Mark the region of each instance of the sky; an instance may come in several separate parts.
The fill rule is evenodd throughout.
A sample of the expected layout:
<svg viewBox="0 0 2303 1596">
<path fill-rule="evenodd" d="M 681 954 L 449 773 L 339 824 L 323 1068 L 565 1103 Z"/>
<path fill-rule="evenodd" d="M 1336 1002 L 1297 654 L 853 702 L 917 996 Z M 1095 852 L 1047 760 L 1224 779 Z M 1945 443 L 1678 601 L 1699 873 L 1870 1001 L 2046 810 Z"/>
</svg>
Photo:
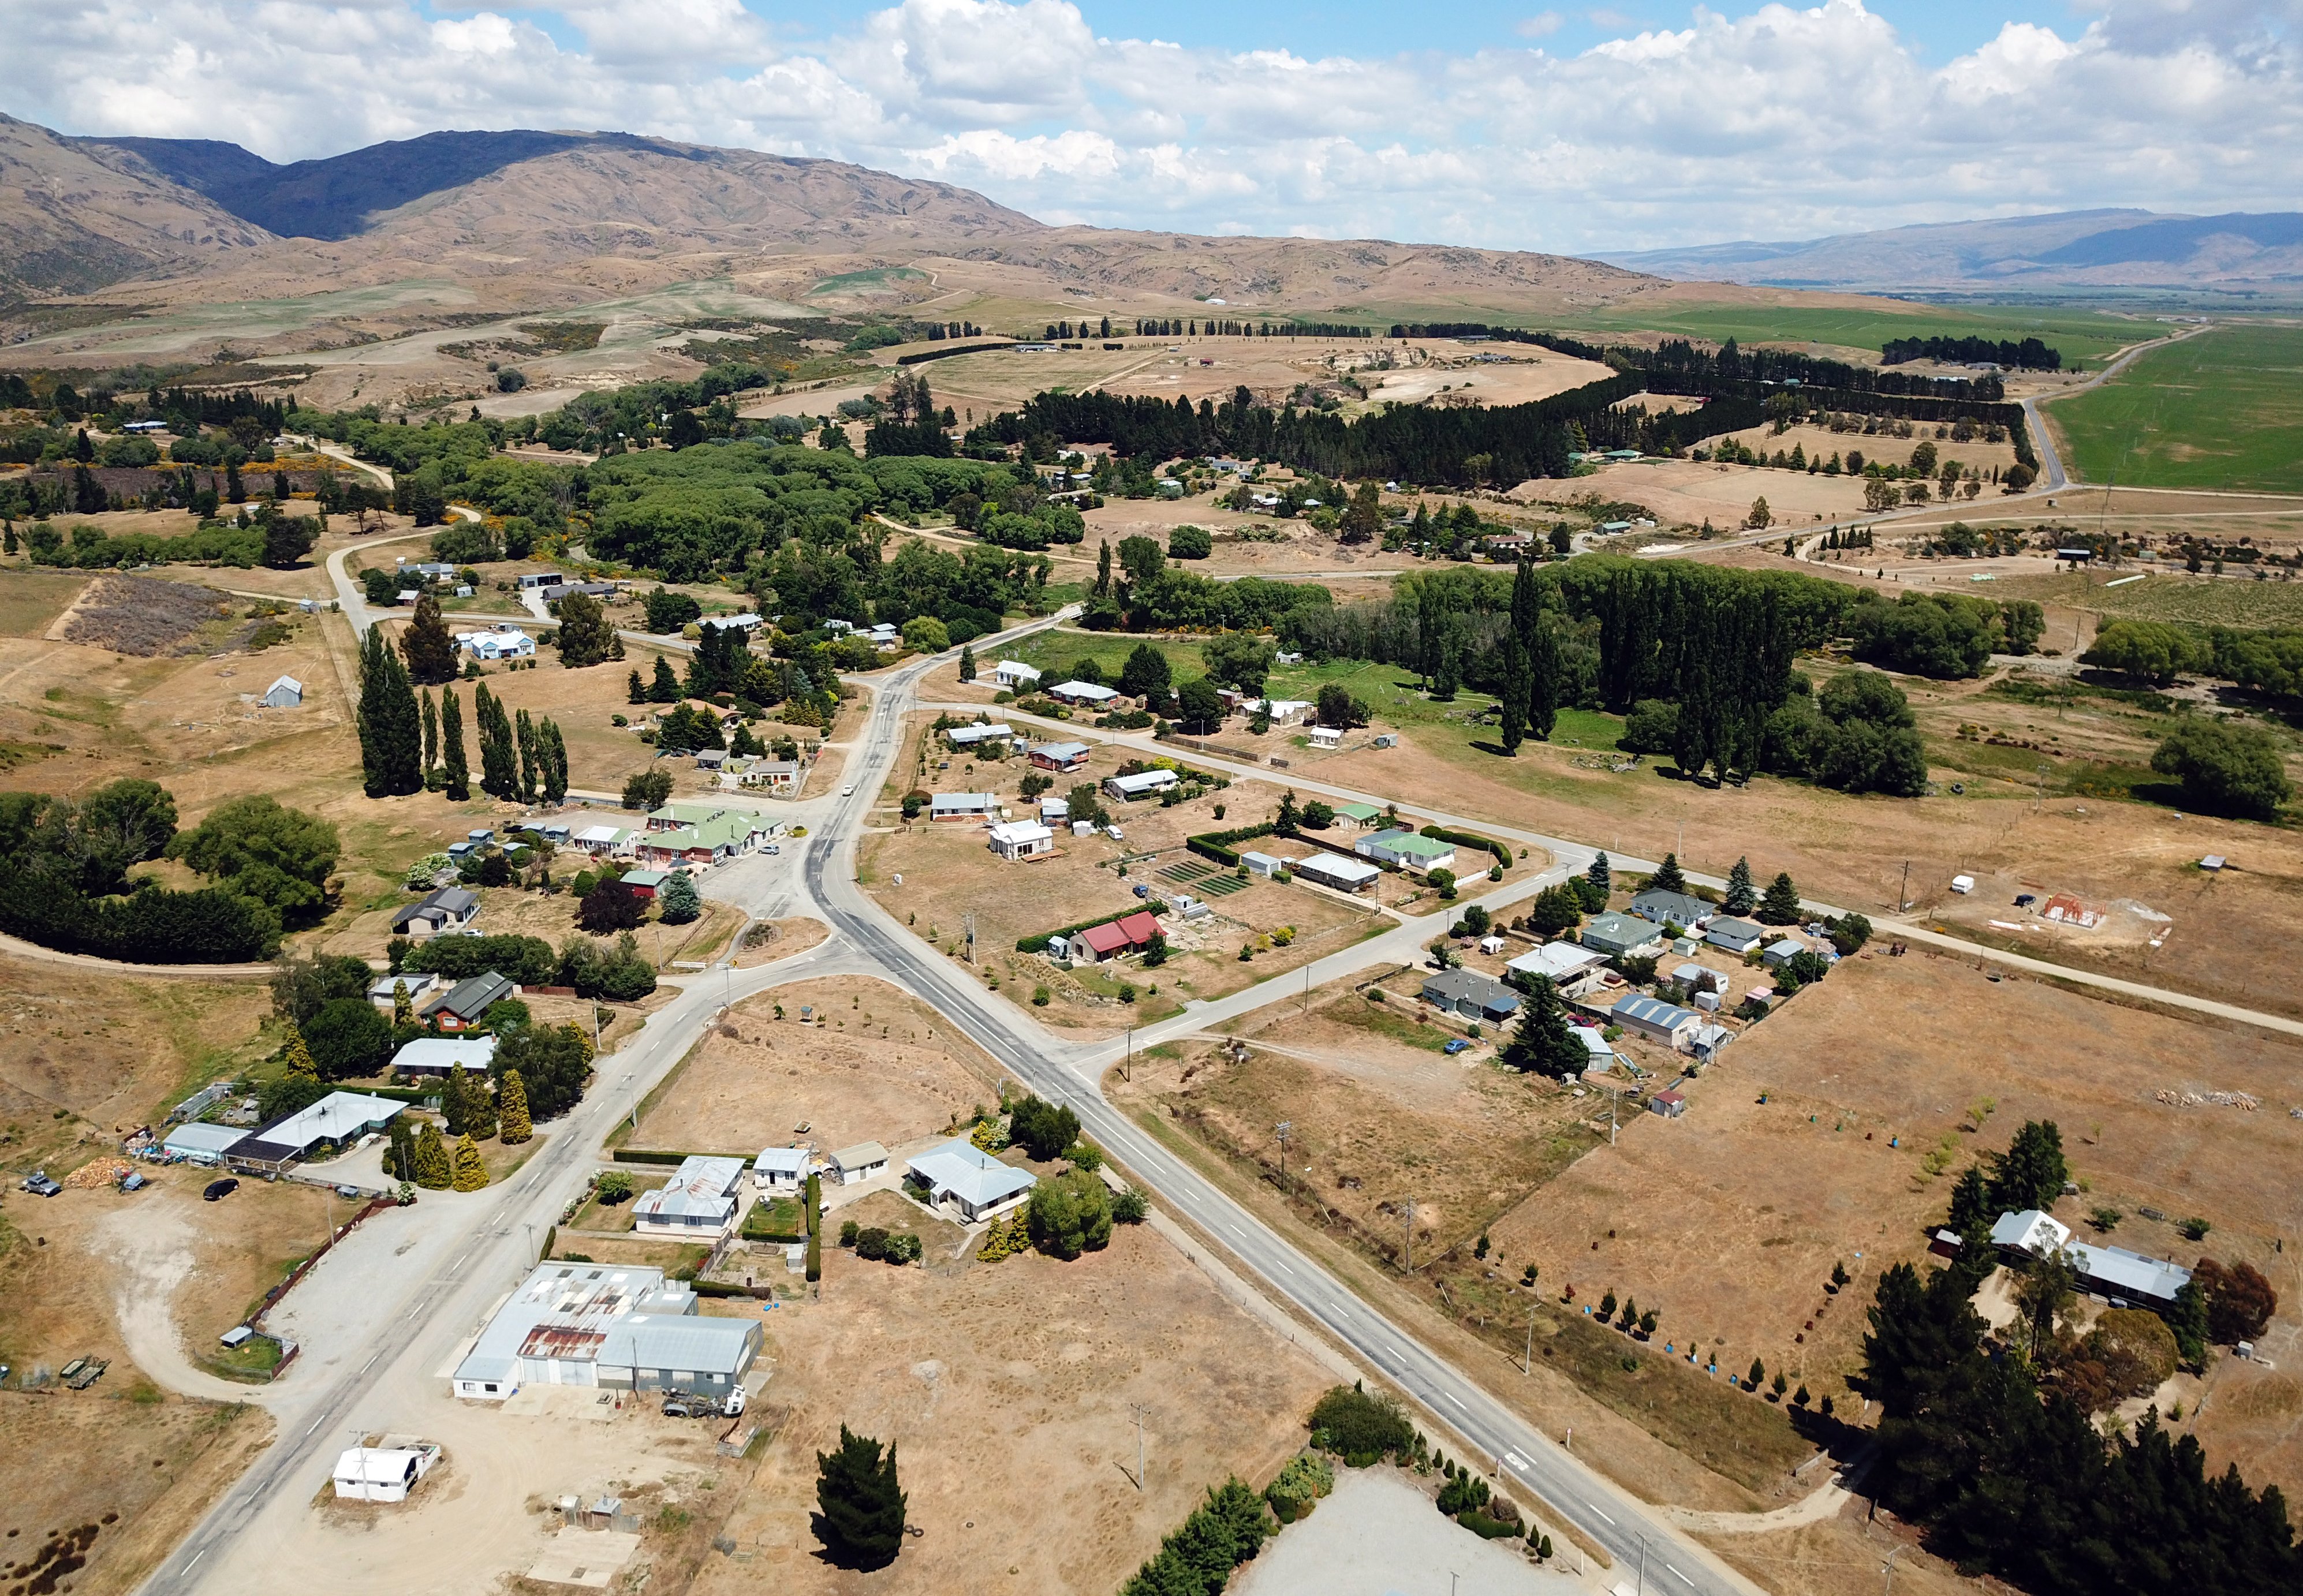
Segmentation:
<svg viewBox="0 0 2303 1596">
<path fill-rule="evenodd" d="M 444 129 L 597 128 L 840 160 L 966 186 L 1047 221 L 1205 232 L 1362 237 L 1576 253 L 1814 236 L 1914 223 L 2113 206 L 2198 214 L 2303 208 L 2303 0 L 1833 0 L 1811 8 L 1625 0 L 1596 10 L 1495 4 L 1010 0 L 565 0 L 527 4 L 406 0 L 0 0 L 0 111 L 72 133 L 221 139 L 286 162 Z"/>
</svg>

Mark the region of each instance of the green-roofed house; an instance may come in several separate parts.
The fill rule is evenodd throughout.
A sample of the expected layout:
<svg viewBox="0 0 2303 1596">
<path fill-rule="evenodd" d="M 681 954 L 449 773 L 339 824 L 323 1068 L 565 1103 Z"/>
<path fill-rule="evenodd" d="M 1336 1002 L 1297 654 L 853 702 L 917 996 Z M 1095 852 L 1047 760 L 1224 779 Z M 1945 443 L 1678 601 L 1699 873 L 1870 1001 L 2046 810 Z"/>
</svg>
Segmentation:
<svg viewBox="0 0 2303 1596">
<path fill-rule="evenodd" d="M 763 829 L 751 815 L 728 811 L 692 824 L 666 828 L 651 828 L 638 839 L 637 853 L 641 863 L 660 868 L 708 866 L 748 851 Z"/>
<path fill-rule="evenodd" d="M 669 830 L 692 827 L 726 816 L 730 812 L 724 805 L 709 802 L 670 802 L 649 813 L 646 825 L 649 830 Z"/>
<path fill-rule="evenodd" d="M 1335 812 L 1339 819 L 1348 820 L 1362 827 L 1374 826 L 1383 819 L 1382 811 L 1374 805 L 1364 803 L 1347 803 L 1335 806 Z"/>
<path fill-rule="evenodd" d="M 1377 863 L 1400 869 L 1416 875 L 1425 875 L 1436 869 L 1454 869 L 1457 855 L 1454 844 L 1402 828 L 1382 830 L 1358 842 L 1354 853 Z"/>
</svg>

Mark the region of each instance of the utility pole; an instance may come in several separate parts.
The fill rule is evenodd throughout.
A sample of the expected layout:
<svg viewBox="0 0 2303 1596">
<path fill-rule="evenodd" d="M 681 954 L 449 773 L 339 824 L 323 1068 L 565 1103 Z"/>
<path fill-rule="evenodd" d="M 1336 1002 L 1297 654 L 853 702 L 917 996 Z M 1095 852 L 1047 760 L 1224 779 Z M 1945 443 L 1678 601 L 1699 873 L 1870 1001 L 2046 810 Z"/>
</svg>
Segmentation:
<svg viewBox="0 0 2303 1596">
<path fill-rule="evenodd" d="M 2037 780 L 2035 785 L 2035 813 L 2044 809 L 2044 781 L 2052 768 L 2048 762 L 2041 761 L 2036 765 L 2035 769 Z"/>
<path fill-rule="evenodd" d="M 1292 1121 L 1281 1121 L 1275 1127 L 1275 1135 L 1278 1145 L 1280 1170 L 1284 1186 L 1286 1169 L 1286 1137 L 1293 1128 Z"/>
<path fill-rule="evenodd" d="M 1143 1422 L 1146 1411 L 1145 1406 L 1141 1404 L 1130 1404 L 1135 1417 L 1138 1432 L 1138 1464 L 1135 1482 L 1140 1493 L 1143 1491 L 1145 1483 L 1145 1466 Z"/>
<path fill-rule="evenodd" d="M 1404 1257 L 1405 1273 L 1413 1274 L 1412 1247 L 1414 1201 L 1411 1197 L 1406 1203 L 1405 1231 L 1404 1245 Z"/>
<path fill-rule="evenodd" d="M 1523 1375 L 1531 1376 L 1531 1350 L 1533 1324 L 1535 1315 L 1534 1306 L 1531 1304 L 1528 1313 L 1527 1343 L 1523 1359 Z"/>
<path fill-rule="evenodd" d="M 1908 881 L 1910 863 L 1908 858 L 1903 865 L 1902 884 L 1899 893 L 1897 913 L 1902 913 L 1909 910 Z"/>
</svg>

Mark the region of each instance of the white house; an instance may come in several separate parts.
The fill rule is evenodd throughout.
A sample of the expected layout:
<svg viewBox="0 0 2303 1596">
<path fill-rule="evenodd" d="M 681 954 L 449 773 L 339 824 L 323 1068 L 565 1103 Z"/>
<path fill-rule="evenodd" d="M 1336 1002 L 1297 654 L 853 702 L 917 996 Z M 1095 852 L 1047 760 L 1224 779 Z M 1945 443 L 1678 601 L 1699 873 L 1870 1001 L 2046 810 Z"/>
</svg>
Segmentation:
<svg viewBox="0 0 2303 1596">
<path fill-rule="evenodd" d="M 395 1009 L 401 989 L 404 988 L 411 1004 L 418 1004 L 443 984 L 440 977 L 429 972 L 405 971 L 397 975 L 387 973 L 374 979 L 367 987 L 367 996 L 373 1005 L 388 1015 Z"/>
<path fill-rule="evenodd" d="M 304 689 L 302 684 L 291 676 L 283 675 L 271 685 L 261 696 L 260 701 L 265 707 L 282 708 L 300 707 Z"/>
<path fill-rule="evenodd" d="M 1037 668 L 1021 662 L 1004 659 L 998 662 L 993 670 L 993 679 L 1000 687 L 1012 690 L 1030 686 L 1041 681 L 1042 673 Z"/>
<path fill-rule="evenodd" d="M 1103 792 L 1115 799 L 1126 802 L 1152 795 L 1168 790 L 1178 785 L 1178 777 L 1172 769 L 1157 768 L 1124 775 L 1115 775 L 1105 778 L 1101 784 Z"/>
<path fill-rule="evenodd" d="M 811 1152 L 806 1147 L 770 1147 L 763 1149 L 755 1159 L 753 1167 L 754 1183 L 762 1191 L 794 1191 L 804 1186 Z"/>
<path fill-rule="evenodd" d="M 1313 726 L 1307 728 L 1305 735 L 1308 744 L 1314 749 L 1332 750 L 1339 748 L 1344 734 L 1341 728 L 1320 726 Z"/>
<path fill-rule="evenodd" d="M 999 806 L 997 795 L 990 793 L 932 794 L 929 812 L 930 821 L 985 819 L 996 815 Z"/>
<path fill-rule="evenodd" d="M 741 1157 L 690 1156 L 685 1159 L 664 1187 L 642 1194 L 632 1205 L 632 1229 L 636 1234 L 718 1239 L 732 1230 L 739 1205 L 735 1191 L 746 1171 Z"/>
<path fill-rule="evenodd" d="M 724 616 L 702 617 L 698 622 L 699 627 L 739 631 L 747 633 L 763 625 L 764 617 L 756 613 L 747 612 Z"/>
<path fill-rule="evenodd" d="M 1046 824 L 1033 820 L 1017 820 L 992 826 L 989 833 L 989 848 L 1008 861 L 1024 861 L 1052 854 L 1054 833 Z"/>
<path fill-rule="evenodd" d="M 1551 942 L 1508 961 L 1506 967 L 1507 972 L 1515 972 L 1524 977 L 1543 976 L 1556 987 L 1571 992 L 1584 984 L 1592 972 L 1604 966 L 1609 955 L 1594 948 L 1563 940 Z"/>
<path fill-rule="evenodd" d="M 506 626 L 485 631 L 459 634 L 456 640 L 461 650 L 479 661 L 533 658 L 536 651 L 536 641 L 531 635 L 514 627 Z"/>
<path fill-rule="evenodd" d="M 336 1499 L 368 1501 L 397 1502 L 405 1500 L 412 1486 L 440 1459 L 441 1447 L 426 1441 L 413 1446 L 392 1448 L 355 1447 L 342 1452 L 333 1472 L 333 1490 Z"/>
<path fill-rule="evenodd" d="M 402 1079 L 444 1078 L 451 1068 L 485 1073 L 492 1064 L 498 1040 L 494 1035 L 468 1033 L 456 1036 L 419 1037 L 410 1040 L 393 1055 L 392 1067 Z"/>
<path fill-rule="evenodd" d="M 583 827 L 574 831 L 569 839 L 571 845 L 594 857 L 623 858 L 632 856 L 639 833 L 634 828 L 607 824 Z"/>
<path fill-rule="evenodd" d="M 1764 941 L 1767 934 L 1765 928 L 1752 922 L 1738 918 L 1723 916 L 1713 920 L 1707 929 L 1705 940 L 1739 956 Z"/>
<path fill-rule="evenodd" d="M 1287 726 L 1298 723 L 1313 706 L 1310 701 L 1258 699 L 1244 701 L 1239 707 L 1241 711 L 1252 717 L 1260 712 L 1267 715 L 1271 724 L 1277 726 Z"/>
<path fill-rule="evenodd" d="M 989 743 L 1002 743 L 1011 740 L 1015 735 L 1012 727 L 1003 722 L 988 723 L 949 727 L 944 734 L 948 742 L 955 749 L 966 748 Z"/>
<path fill-rule="evenodd" d="M 1037 1180 L 1031 1172 L 1015 1168 L 983 1151 L 963 1136 L 941 1144 L 907 1161 L 906 1182 L 915 1196 L 923 1196 L 930 1206 L 952 1205 L 970 1222 L 976 1222 L 1012 1208 L 1025 1201 Z"/>
<path fill-rule="evenodd" d="M 1359 893 L 1380 879 L 1382 872 L 1375 864 L 1346 856 L 1324 852 L 1294 862 L 1289 868 L 1295 878 L 1348 893 Z"/>
</svg>

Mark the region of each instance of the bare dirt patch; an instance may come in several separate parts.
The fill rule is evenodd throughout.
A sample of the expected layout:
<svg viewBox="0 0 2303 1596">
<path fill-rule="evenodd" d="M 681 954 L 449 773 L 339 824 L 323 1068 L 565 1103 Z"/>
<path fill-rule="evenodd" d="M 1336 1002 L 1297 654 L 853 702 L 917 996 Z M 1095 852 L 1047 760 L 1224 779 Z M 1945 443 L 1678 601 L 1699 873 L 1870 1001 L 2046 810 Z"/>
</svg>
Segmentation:
<svg viewBox="0 0 2303 1596">
<path fill-rule="evenodd" d="M 938 1132 L 997 1096 L 1003 1072 L 930 1009 L 888 984 L 868 979 L 839 978 L 797 984 L 740 1004 L 693 1052 L 667 1088 L 643 1107 L 633 1146 L 679 1149 L 750 1152 L 801 1139 L 828 1150 L 873 1139 L 891 1147 Z M 804 1005 L 815 1012 L 813 1024 L 799 1020 Z"/>
<path fill-rule="evenodd" d="M 815 1453 L 836 1445 L 840 1424 L 897 1446 L 909 1520 L 925 1531 L 872 1586 L 888 1591 L 1114 1590 L 1185 1516 L 1209 1485 L 1235 1472 L 1260 1486 L 1303 1441 L 1302 1416 L 1329 1376 L 1226 1298 L 1165 1240 L 1143 1227 L 1120 1227 L 1108 1250 L 1067 1264 L 1030 1255 L 954 1273 L 892 1268 L 827 1248 L 823 1301 L 779 1308 L 767 1321 L 774 1375 L 763 1396 L 784 1418 L 765 1458 L 721 1531 L 738 1550 L 704 1566 L 693 1588 L 702 1596 L 786 1584 L 847 1590 L 854 1581 L 822 1569 L 806 1520 L 814 1505 Z M 1146 1490 L 1136 1491 L 1135 1403 L 1146 1407 Z"/>
<path fill-rule="evenodd" d="M 825 923 L 810 918 L 799 917 L 783 920 L 756 922 L 747 930 L 734 962 L 738 968 L 747 968 L 782 960 L 817 946 L 831 935 Z"/>
</svg>

